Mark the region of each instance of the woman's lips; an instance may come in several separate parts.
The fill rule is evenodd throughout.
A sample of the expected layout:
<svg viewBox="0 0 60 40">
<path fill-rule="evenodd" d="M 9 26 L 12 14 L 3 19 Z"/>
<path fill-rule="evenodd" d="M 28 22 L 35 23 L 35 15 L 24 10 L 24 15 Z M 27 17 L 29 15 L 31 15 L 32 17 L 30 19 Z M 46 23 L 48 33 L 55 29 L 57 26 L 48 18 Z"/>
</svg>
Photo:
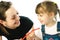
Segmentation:
<svg viewBox="0 0 60 40">
<path fill-rule="evenodd" d="M 20 22 L 21 21 L 17 21 L 16 23 L 15 21 L 15 24 L 19 24 Z"/>
</svg>

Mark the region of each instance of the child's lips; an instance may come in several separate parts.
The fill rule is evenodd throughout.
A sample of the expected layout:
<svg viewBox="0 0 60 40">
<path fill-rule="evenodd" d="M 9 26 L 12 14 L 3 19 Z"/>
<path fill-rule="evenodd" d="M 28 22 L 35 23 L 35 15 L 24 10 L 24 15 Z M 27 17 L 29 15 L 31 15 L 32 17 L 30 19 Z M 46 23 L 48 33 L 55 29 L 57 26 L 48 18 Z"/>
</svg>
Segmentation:
<svg viewBox="0 0 60 40">
<path fill-rule="evenodd" d="M 44 21 L 39 21 L 42 23 Z"/>
</svg>

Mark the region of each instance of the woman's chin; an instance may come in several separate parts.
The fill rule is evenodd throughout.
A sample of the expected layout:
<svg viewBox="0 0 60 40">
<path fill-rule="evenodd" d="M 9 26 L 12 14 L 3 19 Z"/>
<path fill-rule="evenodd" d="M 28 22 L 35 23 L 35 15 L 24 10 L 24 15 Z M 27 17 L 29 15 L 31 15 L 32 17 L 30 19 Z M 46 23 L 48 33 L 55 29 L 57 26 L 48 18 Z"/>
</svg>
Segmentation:
<svg viewBox="0 0 60 40">
<path fill-rule="evenodd" d="M 20 25 L 20 23 L 14 25 L 17 27 L 21 26 Z"/>
<path fill-rule="evenodd" d="M 20 26 L 20 23 L 16 25 L 17 27 Z"/>
</svg>

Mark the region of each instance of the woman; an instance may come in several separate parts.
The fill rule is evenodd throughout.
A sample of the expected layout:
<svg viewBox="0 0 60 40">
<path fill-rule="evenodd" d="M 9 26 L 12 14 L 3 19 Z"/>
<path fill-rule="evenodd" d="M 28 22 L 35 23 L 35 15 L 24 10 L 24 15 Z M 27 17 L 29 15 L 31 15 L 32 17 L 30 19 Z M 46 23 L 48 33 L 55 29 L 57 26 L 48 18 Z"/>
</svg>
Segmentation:
<svg viewBox="0 0 60 40">
<path fill-rule="evenodd" d="M 19 18 L 18 13 L 15 9 L 10 2 L 2 1 L 0 3 L 0 40 L 2 40 L 2 36 L 4 36 L 9 40 L 19 39 L 24 37 L 27 32 L 32 28 L 33 24 L 33 22 L 29 19 L 26 17 L 20 16 Z"/>
</svg>

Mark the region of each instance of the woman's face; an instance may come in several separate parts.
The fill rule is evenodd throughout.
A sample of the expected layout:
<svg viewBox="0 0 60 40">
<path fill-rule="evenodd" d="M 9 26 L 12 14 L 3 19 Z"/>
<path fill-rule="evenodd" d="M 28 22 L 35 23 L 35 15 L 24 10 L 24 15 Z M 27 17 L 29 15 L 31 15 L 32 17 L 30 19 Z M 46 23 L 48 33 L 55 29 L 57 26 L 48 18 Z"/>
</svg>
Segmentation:
<svg viewBox="0 0 60 40">
<path fill-rule="evenodd" d="M 4 21 L 5 28 L 6 27 L 13 29 L 14 29 L 20 25 L 20 20 L 19 22 L 20 19 L 16 10 L 12 7 L 11 7 L 5 12 L 6 20 L 7 21 Z"/>
</svg>

